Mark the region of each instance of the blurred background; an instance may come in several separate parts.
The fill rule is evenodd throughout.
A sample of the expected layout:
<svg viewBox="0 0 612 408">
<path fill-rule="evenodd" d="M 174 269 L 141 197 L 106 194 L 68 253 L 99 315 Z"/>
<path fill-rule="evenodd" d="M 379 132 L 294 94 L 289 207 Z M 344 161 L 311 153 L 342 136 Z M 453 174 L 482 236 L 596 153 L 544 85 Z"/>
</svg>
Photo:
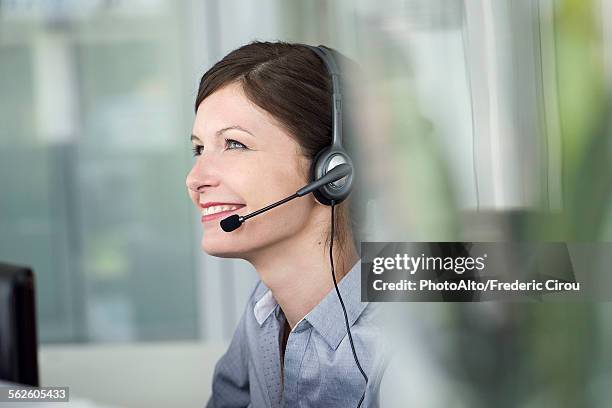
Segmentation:
<svg viewBox="0 0 612 408">
<path fill-rule="evenodd" d="M 0 0 L 0 261 L 32 265 L 37 278 L 37 305 L 42 385 L 69 385 L 72 394 L 108 406 L 203 406 L 209 394 L 213 365 L 226 347 L 257 275 L 246 262 L 209 257 L 200 250 L 201 224 L 185 190 L 185 177 L 193 163 L 189 138 L 194 116 L 193 106 L 200 76 L 228 51 L 254 40 L 278 40 L 330 45 L 360 63 L 366 78 L 355 90 L 360 132 L 354 136 L 367 177 L 367 209 L 363 241 L 491 241 L 524 240 L 607 242 L 612 241 L 612 0 L 390 0 L 242 1 Z M 389 406 L 466 407 L 608 407 L 612 376 L 612 306 L 608 303 L 569 303 L 399 304 L 394 311 L 405 354 L 397 358 L 399 373 L 389 383 Z M 593 273 L 610 273 L 611 265 L 597 265 Z"/>
</svg>

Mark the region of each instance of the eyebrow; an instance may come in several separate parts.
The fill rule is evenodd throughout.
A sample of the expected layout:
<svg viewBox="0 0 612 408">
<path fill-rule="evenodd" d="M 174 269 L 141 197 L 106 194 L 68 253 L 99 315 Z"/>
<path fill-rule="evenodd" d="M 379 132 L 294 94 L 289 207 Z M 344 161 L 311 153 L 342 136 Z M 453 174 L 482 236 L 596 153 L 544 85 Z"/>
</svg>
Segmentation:
<svg viewBox="0 0 612 408">
<path fill-rule="evenodd" d="M 242 131 L 251 135 L 251 136 L 255 137 L 251 132 L 244 128 L 238 125 L 232 125 L 221 129 L 216 132 L 215 133 L 216 136 L 220 136 L 225 132 L 229 130 L 237 130 Z M 201 141 L 201 139 L 197 136 L 193 134 L 191 134 L 190 140 L 193 141 Z"/>
</svg>

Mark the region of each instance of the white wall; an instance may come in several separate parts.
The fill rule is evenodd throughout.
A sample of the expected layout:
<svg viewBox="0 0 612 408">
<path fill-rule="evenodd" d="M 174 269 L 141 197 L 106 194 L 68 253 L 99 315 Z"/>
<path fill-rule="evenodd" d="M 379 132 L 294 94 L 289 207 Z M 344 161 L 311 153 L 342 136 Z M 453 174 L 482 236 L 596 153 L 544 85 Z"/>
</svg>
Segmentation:
<svg viewBox="0 0 612 408">
<path fill-rule="evenodd" d="M 70 386 L 70 399 L 83 399 L 115 407 L 144 407 L 151 408 L 184 407 L 204 407 L 210 395 L 212 376 L 215 364 L 228 345 L 223 343 L 176 342 L 165 342 L 161 343 L 136 343 L 93 345 L 47 345 L 41 347 L 39 353 L 40 381 L 42 386 Z"/>
</svg>

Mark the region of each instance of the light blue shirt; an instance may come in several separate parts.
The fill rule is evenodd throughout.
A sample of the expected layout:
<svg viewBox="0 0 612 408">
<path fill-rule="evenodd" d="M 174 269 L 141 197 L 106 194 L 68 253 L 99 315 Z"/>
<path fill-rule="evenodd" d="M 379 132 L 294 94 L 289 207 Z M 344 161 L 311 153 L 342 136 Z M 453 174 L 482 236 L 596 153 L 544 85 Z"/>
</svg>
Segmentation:
<svg viewBox="0 0 612 408">
<path fill-rule="evenodd" d="M 342 309 L 334 287 L 290 332 L 285 349 L 283 378 L 281 382 L 280 350 L 281 330 L 285 323 L 284 313 L 263 282 L 259 281 L 252 293 L 227 351 L 217 363 L 214 372 L 211 397 L 206 408 L 247 407 L 356 407 L 366 385 L 353 357 Z M 378 407 L 378 390 L 384 369 L 384 360 L 376 351 L 381 334 L 375 320 L 374 305 L 360 301 L 361 262 L 359 260 L 338 284 L 346 309 L 357 356 L 369 380 L 362 407 Z"/>
</svg>

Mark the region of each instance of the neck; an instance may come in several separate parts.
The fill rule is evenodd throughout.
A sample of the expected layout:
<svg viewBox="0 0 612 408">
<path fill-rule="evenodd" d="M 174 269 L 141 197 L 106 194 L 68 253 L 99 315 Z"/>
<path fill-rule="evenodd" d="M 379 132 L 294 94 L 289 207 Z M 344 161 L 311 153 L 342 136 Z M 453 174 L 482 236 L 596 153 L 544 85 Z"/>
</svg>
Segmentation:
<svg viewBox="0 0 612 408">
<path fill-rule="evenodd" d="M 329 245 L 325 245 L 325 241 L 320 239 L 321 235 L 320 230 L 312 231 L 305 229 L 302 233 L 280 242 L 259 252 L 247 260 L 254 266 L 265 285 L 271 290 L 274 297 L 282 309 L 291 329 L 326 296 L 334 287 L 329 256 Z M 334 261 L 334 270 L 338 284 L 359 259 L 358 253 L 351 239 L 347 239 L 343 252 L 340 252 L 338 243 L 334 241 L 333 249 Z"/>
</svg>

